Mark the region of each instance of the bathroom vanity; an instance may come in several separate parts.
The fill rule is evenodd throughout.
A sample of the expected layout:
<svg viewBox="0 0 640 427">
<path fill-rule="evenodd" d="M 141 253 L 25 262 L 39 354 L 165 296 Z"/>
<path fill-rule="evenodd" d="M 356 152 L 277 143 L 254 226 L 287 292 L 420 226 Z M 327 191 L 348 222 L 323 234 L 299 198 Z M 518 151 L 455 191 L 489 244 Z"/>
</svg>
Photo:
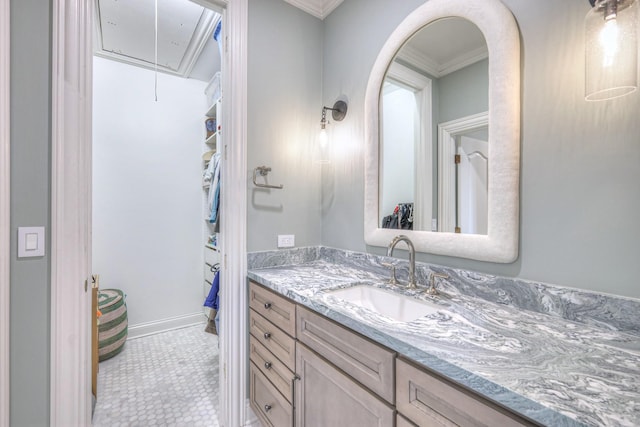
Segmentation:
<svg viewBox="0 0 640 427">
<path fill-rule="evenodd" d="M 406 261 L 321 247 L 249 254 L 250 334 L 250 404 L 265 426 L 352 425 L 383 426 L 477 425 L 510 426 L 538 425 L 553 426 L 614 425 L 637 425 L 640 421 L 640 394 L 635 383 L 640 376 L 638 348 L 638 301 L 501 278 L 417 263 L 418 290 L 410 291 L 386 284 L 390 275 L 383 263 L 395 262 L 401 283 L 406 283 L 409 274 Z M 340 297 L 337 290 L 352 288 L 362 284 L 436 306 L 428 314 L 407 323 Z M 429 272 L 447 273 L 450 278 L 440 283 L 437 297 L 424 294 Z"/>
</svg>

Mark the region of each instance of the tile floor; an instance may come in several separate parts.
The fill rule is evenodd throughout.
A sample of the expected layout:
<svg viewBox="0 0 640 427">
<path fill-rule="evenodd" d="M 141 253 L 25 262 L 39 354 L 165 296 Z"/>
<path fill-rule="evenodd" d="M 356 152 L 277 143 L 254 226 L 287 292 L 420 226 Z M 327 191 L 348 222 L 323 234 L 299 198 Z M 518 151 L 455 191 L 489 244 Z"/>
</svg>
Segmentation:
<svg viewBox="0 0 640 427">
<path fill-rule="evenodd" d="M 204 332 L 204 324 L 128 340 L 122 353 L 99 364 L 98 397 L 93 418 L 93 427 L 143 427 L 152 426 L 199 427 L 218 427 L 218 376 L 219 354 L 217 336 Z"/>
</svg>

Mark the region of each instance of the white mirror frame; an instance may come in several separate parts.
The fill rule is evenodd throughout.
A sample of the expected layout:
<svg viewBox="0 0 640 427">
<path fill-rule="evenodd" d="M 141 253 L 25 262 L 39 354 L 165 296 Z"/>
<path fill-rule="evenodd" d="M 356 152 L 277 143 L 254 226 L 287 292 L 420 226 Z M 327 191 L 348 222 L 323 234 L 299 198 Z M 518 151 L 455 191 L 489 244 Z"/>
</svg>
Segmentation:
<svg viewBox="0 0 640 427">
<path fill-rule="evenodd" d="M 519 33 L 515 19 L 507 7 L 500 0 L 430 0 L 411 13 L 388 38 L 376 60 L 369 78 L 365 99 L 365 241 L 368 245 L 386 247 L 395 235 L 404 234 L 411 239 L 417 251 L 435 254 L 493 262 L 508 263 L 515 261 L 518 255 L 519 227 L 520 112 L 520 42 Z M 388 68 L 397 52 L 412 35 L 427 24 L 446 17 L 460 17 L 475 23 L 484 35 L 489 53 L 489 149 L 488 192 L 488 235 L 478 235 L 379 228 L 379 107 L 381 88 Z"/>
</svg>

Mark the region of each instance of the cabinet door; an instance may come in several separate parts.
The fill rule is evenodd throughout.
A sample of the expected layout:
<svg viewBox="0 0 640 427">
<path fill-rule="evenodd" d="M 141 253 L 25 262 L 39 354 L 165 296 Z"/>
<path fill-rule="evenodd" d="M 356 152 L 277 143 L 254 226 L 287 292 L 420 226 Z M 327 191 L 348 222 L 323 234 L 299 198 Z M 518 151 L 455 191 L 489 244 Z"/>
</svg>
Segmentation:
<svg viewBox="0 0 640 427">
<path fill-rule="evenodd" d="M 394 423 L 394 409 L 359 385 L 352 379 L 334 367 L 303 345 L 297 342 L 296 347 L 296 370 L 300 378 L 295 390 L 295 415 L 297 427 L 351 427 L 356 426 L 379 427 L 392 427 Z"/>
</svg>

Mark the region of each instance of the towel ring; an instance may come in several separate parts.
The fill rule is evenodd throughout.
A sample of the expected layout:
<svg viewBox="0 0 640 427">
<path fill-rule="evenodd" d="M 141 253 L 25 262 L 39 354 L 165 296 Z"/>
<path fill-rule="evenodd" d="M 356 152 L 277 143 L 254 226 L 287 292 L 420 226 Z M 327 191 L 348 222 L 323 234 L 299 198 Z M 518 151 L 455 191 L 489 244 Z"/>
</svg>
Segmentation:
<svg viewBox="0 0 640 427">
<path fill-rule="evenodd" d="M 257 178 L 258 172 L 261 176 L 266 177 L 271 170 L 271 167 L 264 166 L 260 166 L 253 169 L 253 184 L 257 187 L 261 188 L 278 189 L 282 189 L 284 185 L 278 185 L 262 184 L 257 182 Z"/>
</svg>

